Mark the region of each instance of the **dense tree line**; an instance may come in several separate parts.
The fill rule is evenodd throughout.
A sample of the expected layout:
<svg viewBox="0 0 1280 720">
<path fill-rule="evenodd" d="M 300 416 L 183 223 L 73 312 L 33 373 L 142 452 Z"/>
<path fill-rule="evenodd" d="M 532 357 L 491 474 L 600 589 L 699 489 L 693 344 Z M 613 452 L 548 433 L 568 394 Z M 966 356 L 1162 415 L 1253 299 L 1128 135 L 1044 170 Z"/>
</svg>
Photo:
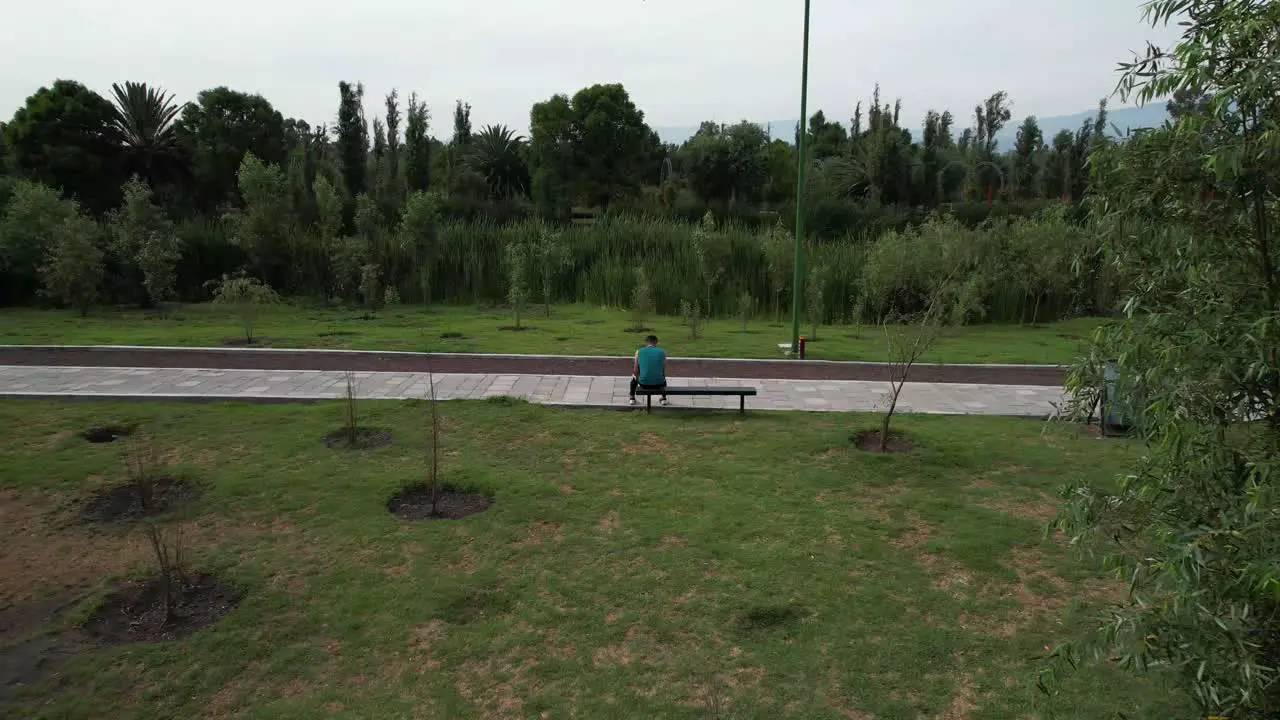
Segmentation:
<svg viewBox="0 0 1280 720">
<path fill-rule="evenodd" d="M 359 194 L 371 194 L 388 218 L 401 209 L 407 192 L 437 189 L 448 206 L 505 216 L 533 213 L 562 220 L 574 207 L 673 210 L 681 204 L 693 218 L 710 208 L 719 215 L 781 209 L 795 198 L 796 146 L 747 121 L 732 125 L 707 122 L 681 146 L 663 145 L 621 85 L 597 85 L 533 105 L 528 140 L 502 125 L 472 129 L 470 104 L 458 101 L 448 143 L 430 136 L 430 113 L 415 94 L 403 111 L 395 90 L 370 113 L 361 83 L 339 83 L 337 116 L 331 127 L 284 116 L 264 97 L 221 87 L 204 90 L 187 104 L 156 88 L 135 82 L 114 86 L 108 99 L 74 81 L 60 80 L 32 95 L 4 127 L 0 149 L 6 174 L 48 185 L 99 217 L 120 205 L 122 185 L 135 174 L 150 186 L 171 216 L 214 215 L 241 203 L 236 175 L 246 154 L 284 171 L 294 192 L 307 194 L 319 174 L 340 185 L 344 198 L 344 225 L 349 227 Z M 1009 98 L 999 91 L 975 107 L 971 126 L 960 131 L 951 112 L 928 111 L 917 141 L 901 121 L 901 102 L 882 102 L 878 86 L 864 109 L 859 101 L 847 126 L 816 111 L 805 128 L 814 171 L 809 197 L 815 203 L 855 203 L 932 208 L 948 203 L 1081 198 L 1085 186 L 1084 157 L 1105 126 L 1105 107 L 1079 130 L 1044 139 L 1033 116 L 1022 121 L 1014 148 L 997 149 L 995 137 L 1011 118 Z"/>
<path fill-rule="evenodd" d="M 244 271 L 283 293 L 367 303 L 377 294 L 426 300 L 502 299 L 504 247 L 457 249 L 458 238 L 496 238 L 490 222 L 541 237 L 537 223 L 560 224 L 582 209 L 675 223 L 660 242 L 693 229 L 710 210 L 725 231 L 742 224 L 762 248 L 795 206 L 796 144 L 772 137 L 758 125 L 706 123 L 681 146 L 664 146 L 621 84 L 597 85 L 532 106 L 529 139 L 500 124 L 473 128 L 471 105 L 457 101 L 448 142 L 434 138 L 427 105 L 414 93 L 404 103 L 396 90 L 374 103 L 360 83 L 340 82 L 332 125 L 285 117 L 266 98 L 221 87 L 204 90 L 187 103 L 142 82 L 115 85 L 107 98 L 74 81 L 60 80 L 32 95 L 0 131 L 4 175 L 0 175 L 0 302 L 28 302 L 41 293 L 54 302 L 84 308 L 96 300 L 148 304 L 209 297 L 208 281 Z M 815 239 L 862 242 L 920 225 L 941 209 L 965 228 L 1035 213 L 1083 195 L 1085 153 L 1100 140 L 1103 117 L 1047 145 L 1029 117 L 1013 150 L 1001 153 L 994 138 L 1011 116 L 1005 93 L 996 93 L 975 108 L 973 127 L 956 135 L 951 113 L 928 112 L 919 142 L 901 123 L 901 103 L 882 102 L 877 87 L 865 108 L 859 102 L 847 127 L 816 111 L 806 126 L 812 168 L 805 198 Z M 624 245 L 598 238 L 626 224 L 612 221 L 590 244 L 611 247 L 609 258 L 583 251 L 577 271 L 618 277 L 627 289 L 636 263 L 653 256 L 641 238 Z M 738 264 L 750 276 L 702 299 L 701 313 L 734 311 L 743 291 L 764 303 L 790 290 L 756 282 L 767 274 L 763 248 Z M 858 289 L 849 281 L 831 284 L 827 308 L 853 313 Z M 588 279 L 556 292 L 560 299 L 605 299 L 616 294 Z M 473 267 L 437 263 L 448 252 L 493 257 L 489 265 Z M 472 279 L 461 283 L 446 273 L 455 271 Z"/>
</svg>

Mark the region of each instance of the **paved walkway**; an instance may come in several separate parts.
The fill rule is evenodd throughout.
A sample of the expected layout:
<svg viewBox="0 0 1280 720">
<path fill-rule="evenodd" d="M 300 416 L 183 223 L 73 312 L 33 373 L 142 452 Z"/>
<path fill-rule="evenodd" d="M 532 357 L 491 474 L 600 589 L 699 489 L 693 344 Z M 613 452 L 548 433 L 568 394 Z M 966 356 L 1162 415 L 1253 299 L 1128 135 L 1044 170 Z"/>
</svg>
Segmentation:
<svg viewBox="0 0 1280 720">
<path fill-rule="evenodd" d="M 169 398 L 231 400 L 297 400 L 338 398 L 345 394 L 345 373 L 336 371 L 226 370 L 162 368 L 0 366 L 0 396 L 37 397 Z M 477 399 L 496 396 L 512 396 L 547 405 L 616 407 L 626 405 L 629 377 L 436 373 L 434 377 L 438 399 Z M 907 383 L 897 408 L 902 412 L 1044 417 L 1054 412 L 1054 403 L 1061 403 L 1063 389 L 1043 386 Z M 874 411 L 885 409 L 889 390 L 887 382 L 851 381 L 757 380 L 688 377 L 671 379 L 672 386 L 733 386 L 756 387 L 760 395 L 747 399 L 747 408 L 757 410 Z M 428 393 L 428 377 L 425 373 L 357 372 L 357 393 L 363 399 L 393 399 L 424 398 Z M 672 406 L 737 409 L 737 397 L 673 397 Z"/>
</svg>

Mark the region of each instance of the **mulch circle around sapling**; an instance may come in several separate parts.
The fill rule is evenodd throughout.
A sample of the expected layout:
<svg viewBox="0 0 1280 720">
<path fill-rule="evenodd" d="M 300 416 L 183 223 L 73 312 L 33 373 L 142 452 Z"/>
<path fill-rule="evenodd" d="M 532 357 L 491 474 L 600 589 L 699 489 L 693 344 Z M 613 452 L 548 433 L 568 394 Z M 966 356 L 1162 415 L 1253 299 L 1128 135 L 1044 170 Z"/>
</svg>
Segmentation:
<svg viewBox="0 0 1280 720">
<path fill-rule="evenodd" d="M 624 329 L 624 332 L 629 333 L 646 333 L 654 331 L 649 327 L 631 327 Z"/>
<path fill-rule="evenodd" d="M 160 577 L 130 582 L 105 597 L 101 606 L 95 610 L 83 626 L 84 631 L 101 642 L 108 644 L 169 640 L 185 637 L 212 624 L 236 607 L 244 595 L 242 590 L 211 575 L 198 573 L 182 579 L 176 579 L 174 615 L 166 619 L 163 584 Z"/>
<path fill-rule="evenodd" d="M 851 438 L 859 449 L 870 452 L 879 453 L 881 435 L 881 431 L 877 429 L 860 431 Z M 906 453 L 911 451 L 914 445 L 911 441 L 899 434 L 891 431 L 886 448 L 888 454 Z"/>
<path fill-rule="evenodd" d="M 404 488 L 391 496 L 387 502 L 387 508 L 389 512 L 400 519 L 411 520 L 459 519 L 485 511 L 494 504 L 495 500 L 491 497 L 480 493 L 464 491 L 446 487 L 441 487 L 435 513 L 431 513 L 431 490 L 424 484 L 416 484 Z"/>
<path fill-rule="evenodd" d="M 89 496 L 82 508 L 81 517 L 84 522 L 115 522 L 157 515 L 189 504 L 201 496 L 204 489 L 199 485 L 185 480 L 162 477 L 150 481 L 149 498 L 145 498 L 149 491 L 137 483 L 131 482 L 100 489 Z"/>
<path fill-rule="evenodd" d="M 85 441 L 96 444 L 113 442 L 118 439 L 129 436 L 133 428 L 121 426 L 96 426 L 83 431 L 80 435 Z"/>
<path fill-rule="evenodd" d="M 322 440 L 327 447 L 335 449 L 351 449 L 364 450 L 382 447 L 389 445 L 393 442 L 393 436 L 390 430 L 379 428 L 358 427 L 355 432 L 354 443 L 352 440 L 350 431 L 346 428 L 335 430 L 324 436 Z"/>
<path fill-rule="evenodd" d="M 261 337 L 254 337 L 251 342 L 242 337 L 236 337 L 232 338 L 225 338 L 221 341 L 221 345 L 227 347 L 262 347 L 269 344 L 269 339 Z"/>
<path fill-rule="evenodd" d="M 528 326 L 500 326 L 496 329 L 500 331 L 520 332 L 533 331 L 538 329 L 536 327 Z"/>
</svg>

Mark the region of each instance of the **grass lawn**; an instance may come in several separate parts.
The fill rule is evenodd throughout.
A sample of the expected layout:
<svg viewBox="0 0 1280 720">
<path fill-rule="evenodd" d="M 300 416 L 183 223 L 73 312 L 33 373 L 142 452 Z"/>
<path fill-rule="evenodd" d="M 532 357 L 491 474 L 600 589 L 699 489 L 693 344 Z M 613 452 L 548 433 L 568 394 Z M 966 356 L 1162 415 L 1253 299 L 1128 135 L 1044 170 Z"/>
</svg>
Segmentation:
<svg viewBox="0 0 1280 720">
<path fill-rule="evenodd" d="M 139 525 L 91 526 L 75 521 L 78 503 L 88 490 L 124 479 L 124 443 L 87 444 L 75 433 L 107 422 L 138 422 L 155 432 L 162 462 L 206 492 L 185 510 L 188 563 L 243 587 L 244 600 L 213 627 L 181 640 L 92 649 L 77 654 L 43 685 L 9 689 L 0 717 L 480 718 L 1026 718 L 1047 712 L 1033 682 L 1045 646 L 1086 630 L 1093 612 L 1123 593 L 1123 584 L 1096 576 L 1040 532 L 1054 510 L 1051 489 L 1074 476 L 1107 480 L 1135 451 L 1123 441 L 1099 441 L 1069 429 L 1042 434 L 1041 424 L 1008 419 L 907 417 L 898 422 L 917 446 L 910 455 L 877 456 L 851 449 L 847 436 L 872 418 L 829 414 L 659 415 L 552 409 L 501 400 L 444 404 L 443 469 L 450 482 L 493 495 L 493 507 L 463 520 L 402 521 L 386 512 L 387 497 L 424 474 L 426 408 L 420 403 L 362 403 L 364 423 L 395 431 L 394 445 L 364 452 L 328 449 L 320 438 L 340 425 L 340 405 L 235 405 L 0 402 L 0 564 L 0 647 L 20 640 L 12 618 L 32 618 L 33 608 L 70 607 L 42 628 L 56 632 L 88 616 L 104 590 L 149 566 Z M 1067 677 L 1053 706 L 1063 718 L 1186 717 L 1190 708 L 1160 680 L 1098 666 Z"/>
<path fill-rule="evenodd" d="M 367 320 L 362 311 L 281 307 L 265 311 L 254 329 L 264 346 L 453 352 L 594 355 L 630 355 L 645 334 L 625 331 L 633 324 L 627 312 L 578 306 L 556 306 L 547 318 L 538 307 L 521 321 L 534 329 L 522 332 L 498 330 L 513 323 L 510 313 L 500 308 L 441 306 L 429 310 L 404 306 L 384 310 Z M 167 319 L 139 310 L 99 310 L 86 319 L 74 313 L 24 309 L 0 309 L 0 344 L 81 344 L 219 346 L 229 339 L 244 338 L 240 320 L 226 309 L 206 304 L 174 308 Z M 1087 318 L 1033 327 L 978 325 L 949 330 L 926 357 L 929 362 L 1066 364 L 1072 361 L 1099 321 Z M 744 333 L 741 322 L 727 319 L 709 322 L 703 337 L 694 341 L 677 317 L 655 317 L 647 322 L 673 356 L 778 358 L 777 343 L 790 341 L 790 324 L 753 320 Z M 817 359 L 885 361 L 884 333 L 875 326 L 843 326 L 819 327 L 816 342 L 809 342 L 806 356 Z M 811 337 L 812 329 L 806 326 L 801 333 Z"/>
</svg>

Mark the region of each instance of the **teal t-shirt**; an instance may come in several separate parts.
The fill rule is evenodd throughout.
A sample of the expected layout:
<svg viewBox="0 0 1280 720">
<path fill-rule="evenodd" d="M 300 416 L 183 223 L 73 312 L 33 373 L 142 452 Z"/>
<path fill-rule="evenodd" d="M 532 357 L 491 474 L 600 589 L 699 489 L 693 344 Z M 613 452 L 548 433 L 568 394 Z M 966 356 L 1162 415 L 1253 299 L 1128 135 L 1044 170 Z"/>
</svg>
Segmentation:
<svg viewBox="0 0 1280 720">
<path fill-rule="evenodd" d="M 638 350 L 638 382 L 645 385 L 660 385 L 665 383 L 665 351 L 659 346 L 644 346 Z"/>
</svg>

